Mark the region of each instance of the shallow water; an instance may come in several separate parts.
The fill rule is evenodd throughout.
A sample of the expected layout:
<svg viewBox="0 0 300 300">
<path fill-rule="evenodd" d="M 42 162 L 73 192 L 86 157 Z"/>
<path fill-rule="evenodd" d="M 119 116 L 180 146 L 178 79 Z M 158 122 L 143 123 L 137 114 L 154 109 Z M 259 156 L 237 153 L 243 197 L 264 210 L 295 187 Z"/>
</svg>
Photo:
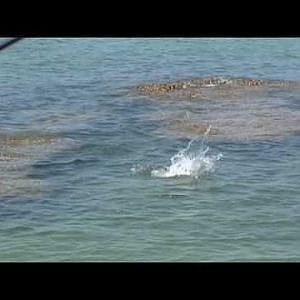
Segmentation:
<svg viewBox="0 0 300 300">
<path fill-rule="evenodd" d="M 8 261 L 33 260 L 95 260 L 112 261 L 119 260 L 174 261 L 299 260 L 300 234 L 298 227 L 300 220 L 299 184 L 300 180 L 300 134 L 296 129 L 299 125 L 300 100 L 297 92 L 276 90 L 268 93 L 225 101 L 214 96 L 202 102 L 157 101 L 149 98 L 132 96 L 128 91 L 138 84 L 214 75 L 300 81 L 300 39 L 179 39 L 26 39 L 0 53 L 0 123 L 1 127 L 0 142 L 0 260 Z M 173 119 L 183 120 L 188 113 L 193 121 L 206 122 L 223 130 L 221 137 L 197 135 L 187 152 L 182 152 L 195 137 L 195 133 L 172 126 Z M 170 176 L 158 176 L 156 171 L 161 171 Z"/>
</svg>

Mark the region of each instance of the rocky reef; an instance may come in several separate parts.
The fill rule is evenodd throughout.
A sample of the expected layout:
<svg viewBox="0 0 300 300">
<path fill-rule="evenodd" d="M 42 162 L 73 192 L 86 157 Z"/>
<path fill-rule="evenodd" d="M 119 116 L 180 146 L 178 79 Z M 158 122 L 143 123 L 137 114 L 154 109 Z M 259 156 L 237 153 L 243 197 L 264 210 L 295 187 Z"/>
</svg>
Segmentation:
<svg viewBox="0 0 300 300">
<path fill-rule="evenodd" d="M 284 80 L 264 80 L 244 78 L 224 77 L 203 77 L 201 78 L 186 80 L 179 80 L 166 83 L 159 83 L 145 84 L 137 86 L 136 90 L 138 94 L 160 97 L 170 97 L 179 99 L 183 99 L 203 98 L 209 90 L 243 88 L 257 88 L 261 87 L 270 88 L 300 88 L 300 82 Z"/>
</svg>

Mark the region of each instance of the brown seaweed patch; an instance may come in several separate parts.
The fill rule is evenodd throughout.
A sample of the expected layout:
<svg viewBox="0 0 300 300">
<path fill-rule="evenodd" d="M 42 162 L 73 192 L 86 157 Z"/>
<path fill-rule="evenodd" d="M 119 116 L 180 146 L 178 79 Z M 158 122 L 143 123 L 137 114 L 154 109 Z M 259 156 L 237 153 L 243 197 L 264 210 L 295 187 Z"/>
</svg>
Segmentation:
<svg viewBox="0 0 300 300">
<path fill-rule="evenodd" d="M 176 132 L 181 135 L 186 134 L 192 136 L 203 134 L 208 126 L 213 127 L 209 135 L 213 137 L 234 140 L 262 140 L 280 138 L 300 132 L 300 111 L 293 111 L 288 108 L 272 106 L 272 102 L 271 102 L 260 100 L 247 102 L 243 105 L 236 102 L 234 106 L 227 102 L 221 103 L 217 106 L 213 106 L 207 105 L 206 108 L 193 115 L 193 119 L 189 121 L 183 120 L 174 120 L 171 116 L 167 117 L 170 125 L 166 127 L 171 131 Z"/>
<path fill-rule="evenodd" d="M 4 150 L 6 151 L 1 151 L 1 147 L 0 150 L 0 161 L 14 161 L 24 158 L 26 158 L 26 155 L 23 155 L 19 153 L 11 152 L 7 151 L 7 149 Z"/>
<path fill-rule="evenodd" d="M 180 100 L 206 99 L 211 91 L 217 91 L 217 93 L 222 93 L 222 90 L 231 90 L 232 95 L 237 90 L 240 92 L 249 89 L 256 89 L 254 90 L 273 88 L 281 88 L 285 89 L 300 88 L 300 82 L 284 80 L 267 80 L 243 78 L 223 77 L 204 77 L 200 78 L 187 80 L 180 80 L 164 83 L 143 84 L 136 87 L 136 93 L 143 95 L 147 95 L 163 99 L 164 97 Z"/>
<path fill-rule="evenodd" d="M 164 83 L 150 84 L 142 85 L 137 87 L 137 93 L 145 95 L 156 96 L 181 99 L 190 99 L 190 100 L 197 97 L 201 97 L 201 92 L 199 88 L 185 81 L 182 81 L 178 82 Z"/>
<path fill-rule="evenodd" d="M 0 136 L 0 195 L 14 196 L 19 194 L 26 195 L 27 192 L 29 196 L 35 193 L 40 192 L 47 186 L 47 182 L 44 180 L 33 180 L 30 175 L 30 173 L 33 169 L 33 165 L 40 160 L 48 159 L 49 155 L 76 145 L 77 143 L 70 139 L 53 134 L 35 131 L 35 132 L 30 131 L 26 132 L 14 132 L 2 134 Z"/>
<path fill-rule="evenodd" d="M 154 122 L 158 122 L 162 125 L 158 130 L 158 134 L 169 135 L 175 135 L 183 137 L 193 138 L 204 133 L 210 125 L 212 129 L 209 135 L 214 139 L 242 141 L 243 140 L 270 140 L 279 139 L 296 134 L 300 132 L 300 110 L 295 108 L 296 100 L 299 99 L 299 90 L 286 90 L 279 93 L 273 89 L 274 92 L 267 94 L 263 92 L 256 94 L 251 93 L 246 95 L 240 94 L 235 98 L 228 92 L 225 97 L 213 98 L 199 102 L 179 102 L 172 105 L 163 102 L 159 104 L 156 113 L 152 112 L 145 116 Z M 221 101 L 224 99 L 233 101 Z"/>
<path fill-rule="evenodd" d="M 216 128 L 212 127 L 210 123 L 198 122 L 190 120 L 189 121 L 177 119 L 176 119 L 169 121 L 169 125 L 168 127 L 172 130 L 195 135 L 201 135 L 207 132 L 208 135 L 214 135 L 218 134 L 218 130 Z M 209 127 L 211 129 L 208 131 Z"/>
<path fill-rule="evenodd" d="M 22 132 L 18 133 L 6 134 L 1 134 L 0 137 L 0 145 L 13 145 L 17 146 L 28 145 L 34 145 L 49 144 L 55 142 L 56 138 L 55 135 L 49 134 L 45 134 L 37 132 Z"/>
</svg>

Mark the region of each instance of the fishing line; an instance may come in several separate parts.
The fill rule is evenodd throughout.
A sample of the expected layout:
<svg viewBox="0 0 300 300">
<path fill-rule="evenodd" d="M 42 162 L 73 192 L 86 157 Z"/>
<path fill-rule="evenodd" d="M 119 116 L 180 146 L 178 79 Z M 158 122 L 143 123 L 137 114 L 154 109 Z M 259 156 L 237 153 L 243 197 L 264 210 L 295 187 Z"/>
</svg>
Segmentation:
<svg viewBox="0 0 300 300">
<path fill-rule="evenodd" d="M 8 47 L 23 39 L 24 38 L 12 38 L 5 42 L 0 45 L 0 51 L 3 50 Z"/>
</svg>

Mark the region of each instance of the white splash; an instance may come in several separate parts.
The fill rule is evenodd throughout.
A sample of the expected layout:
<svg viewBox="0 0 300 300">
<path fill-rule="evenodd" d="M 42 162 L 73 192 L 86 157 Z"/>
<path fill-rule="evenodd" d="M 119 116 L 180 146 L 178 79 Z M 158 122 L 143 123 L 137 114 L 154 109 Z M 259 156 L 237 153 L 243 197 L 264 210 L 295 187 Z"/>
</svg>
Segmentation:
<svg viewBox="0 0 300 300">
<path fill-rule="evenodd" d="M 202 86 L 207 87 L 215 87 L 216 85 L 217 84 L 213 84 L 209 83 L 211 84 L 205 84 Z"/>
<path fill-rule="evenodd" d="M 204 140 L 211 128 L 210 126 L 205 133 L 201 143 L 200 149 L 196 151 L 191 151 L 190 149 L 193 143 L 200 138 L 191 140 L 186 148 L 181 150 L 170 159 L 171 163 L 169 166 L 159 169 L 155 169 L 151 171 L 151 175 L 155 177 L 164 177 L 191 176 L 197 178 L 204 173 L 208 173 L 214 171 L 215 167 L 215 162 L 221 159 L 223 155 L 220 153 L 216 155 L 208 155 L 209 150 L 208 146 L 204 147 Z"/>
</svg>

